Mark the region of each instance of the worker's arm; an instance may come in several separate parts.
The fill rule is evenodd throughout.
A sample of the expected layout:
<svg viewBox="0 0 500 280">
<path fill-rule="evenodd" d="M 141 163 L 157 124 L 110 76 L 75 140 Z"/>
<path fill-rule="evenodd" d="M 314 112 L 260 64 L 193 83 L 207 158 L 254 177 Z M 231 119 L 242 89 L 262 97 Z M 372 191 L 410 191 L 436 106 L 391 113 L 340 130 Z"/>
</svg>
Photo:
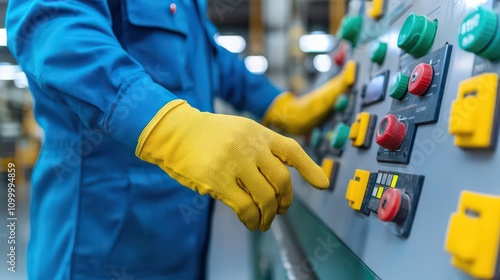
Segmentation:
<svg viewBox="0 0 500 280">
<path fill-rule="evenodd" d="M 248 71 L 243 61 L 236 55 L 217 45 L 217 60 L 219 71 L 218 80 L 219 88 L 219 96 L 230 104 L 236 109 L 240 111 L 248 111 L 258 118 L 262 118 L 268 107 L 272 102 L 282 91 L 274 86 L 264 75 L 257 75 Z"/>
<path fill-rule="evenodd" d="M 320 87 L 305 95 L 298 97 L 291 93 L 287 92 L 283 93 L 276 97 L 267 110 L 263 119 L 263 124 L 270 126 L 276 127 L 285 132 L 296 134 L 300 134 L 306 132 L 321 122 L 331 110 L 338 96 L 347 91 L 348 88 L 354 84 L 356 76 L 356 63 L 350 60 L 344 67 L 343 71 Z"/>
<path fill-rule="evenodd" d="M 208 194 L 230 206 L 249 229 L 268 230 L 276 213 L 283 213 L 289 206 L 293 196 L 289 174 L 285 164 L 296 167 L 303 177 L 316 187 L 323 189 L 328 186 L 328 180 L 323 172 L 306 154 L 294 140 L 282 136 L 249 119 L 200 112 L 159 85 L 153 82 L 141 66 L 124 51 L 113 34 L 111 27 L 111 18 L 106 0 L 81 1 L 77 0 L 58 1 L 42 0 L 10 0 L 7 23 L 10 48 L 31 80 L 51 98 L 72 109 L 86 126 L 99 129 L 115 139 L 136 148 L 136 155 L 143 160 L 157 165 L 183 185 L 202 194 Z M 262 88 L 264 83 L 256 82 L 256 89 Z"/>
<path fill-rule="evenodd" d="M 29 78 L 51 98 L 72 109 L 86 126 L 95 129 L 99 129 L 116 140 L 135 147 L 140 133 L 160 108 L 177 97 L 174 94 L 154 82 L 139 63 L 129 56 L 116 39 L 112 31 L 108 4 L 106 0 L 81 1 L 73 0 L 62 1 L 40 0 L 10 0 L 8 7 L 6 25 L 8 32 L 8 46 Z"/>
<path fill-rule="evenodd" d="M 356 65 L 354 61 L 348 62 L 341 73 L 319 88 L 301 97 L 297 97 L 289 92 L 283 92 L 273 86 L 265 76 L 252 74 L 246 68 L 242 60 L 222 47 L 218 47 L 217 60 L 220 68 L 219 74 L 220 96 L 239 110 L 249 111 L 262 120 L 263 124 L 289 133 L 298 134 L 304 133 L 320 123 L 332 108 L 338 96 L 346 91 L 355 82 L 356 70 Z"/>
</svg>

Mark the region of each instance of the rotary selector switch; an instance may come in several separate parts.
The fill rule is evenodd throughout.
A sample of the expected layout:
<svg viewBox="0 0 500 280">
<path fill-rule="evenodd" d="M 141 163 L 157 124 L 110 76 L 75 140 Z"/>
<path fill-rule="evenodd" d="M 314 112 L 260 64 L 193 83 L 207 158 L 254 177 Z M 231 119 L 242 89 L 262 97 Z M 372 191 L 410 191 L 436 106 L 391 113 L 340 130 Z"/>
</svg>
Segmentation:
<svg viewBox="0 0 500 280">
<path fill-rule="evenodd" d="M 391 151 L 396 151 L 401 145 L 405 137 L 407 129 L 405 124 L 399 121 L 395 115 L 389 114 L 382 120 L 377 128 L 376 133 L 376 143 L 380 146 Z"/>
<path fill-rule="evenodd" d="M 461 25 L 459 31 L 459 43 L 461 48 L 465 50 L 476 54 L 487 59 L 496 60 L 500 59 L 500 22 L 497 14 L 493 11 L 479 6 L 478 9 L 466 16 Z"/>
<path fill-rule="evenodd" d="M 416 57 L 420 57 L 428 53 L 432 46 L 433 45 L 437 30 L 437 22 L 434 21 L 425 16 L 412 13 L 406 20 L 403 25 L 399 34 L 397 43 L 399 48 L 412 55 Z"/>
<path fill-rule="evenodd" d="M 431 84 L 434 74 L 433 68 L 430 64 L 422 63 L 417 65 L 410 76 L 410 80 L 408 85 L 408 89 L 410 93 L 416 95 L 421 96 L 425 94 L 429 88 Z"/>
<path fill-rule="evenodd" d="M 393 222 L 397 224 L 403 224 L 408 216 L 410 209 L 410 197 L 405 193 L 398 189 L 394 188 L 389 188 L 385 190 L 380 202 L 378 210 L 378 215 L 379 219 L 385 222 Z"/>
</svg>

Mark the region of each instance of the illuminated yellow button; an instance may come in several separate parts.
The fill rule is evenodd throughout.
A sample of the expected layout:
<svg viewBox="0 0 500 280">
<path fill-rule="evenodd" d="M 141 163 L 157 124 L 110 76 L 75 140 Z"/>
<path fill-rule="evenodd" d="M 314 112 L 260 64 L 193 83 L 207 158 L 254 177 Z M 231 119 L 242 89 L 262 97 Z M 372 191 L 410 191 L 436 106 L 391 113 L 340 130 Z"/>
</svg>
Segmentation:
<svg viewBox="0 0 500 280">
<path fill-rule="evenodd" d="M 348 200 L 349 206 L 355 210 L 360 210 L 362 205 L 368 184 L 370 176 L 370 172 L 368 171 L 357 169 L 354 176 L 350 181 L 346 193 L 346 199 Z"/>
<path fill-rule="evenodd" d="M 449 133 L 455 136 L 455 145 L 464 148 L 490 148 L 492 145 L 492 134 L 494 130 L 494 120 L 498 86 L 498 74 L 494 73 L 487 73 L 462 81 L 459 86 L 457 98 L 452 104 L 449 123 Z"/>
<path fill-rule="evenodd" d="M 351 124 L 350 132 L 349 135 L 349 139 L 353 141 L 354 141 L 358 138 L 359 132 L 360 123 L 358 117 L 357 117 L 355 122 Z M 354 143 L 353 144 L 354 146 Z"/>
<path fill-rule="evenodd" d="M 384 190 L 383 186 L 382 188 L 381 186 L 378 190 L 376 198 L 377 197 L 379 199 L 382 197 Z"/>
<path fill-rule="evenodd" d="M 356 81 L 357 69 L 357 65 L 356 61 L 352 60 L 349 60 L 344 67 L 343 74 L 343 81 L 345 85 L 349 87 L 354 85 Z"/>
<path fill-rule="evenodd" d="M 365 143 L 370 123 L 370 114 L 366 112 L 362 112 L 358 114 L 357 114 L 355 122 L 351 125 L 351 129 L 350 131 L 349 138 L 352 142 L 352 146 L 357 147 L 362 147 Z"/>
<path fill-rule="evenodd" d="M 396 185 L 399 177 L 398 175 L 394 175 L 390 186 L 392 187 L 390 188 L 395 188 Z"/>
<path fill-rule="evenodd" d="M 495 272 L 498 255 L 500 235 L 500 196 L 491 196 L 467 191 L 463 191 L 458 206 L 457 212 L 452 214 L 449 221 L 447 237 L 445 243 L 445 250 L 449 252 L 452 256 L 451 261 L 452 265 L 468 273 L 474 277 L 479 278 L 491 279 L 495 276 Z"/>
<path fill-rule="evenodd" d="M 325 174 L 328 178 L 331 178 L 331 176 L 334 170 L 335 165 L 335 161 L 333 159 L 329 158 L 324 158 L 322 162 L 322 163 L 321 167 Z"/>
<path fill-rule="evenodd" d="M 367 10 L 367 15 L 372 18 L 375 19 L 382 17 L 383 13 L 384 4 L 384 0 L 373 0 L 372 2 L 372 6 L 371 8 Z"/>
</svg>

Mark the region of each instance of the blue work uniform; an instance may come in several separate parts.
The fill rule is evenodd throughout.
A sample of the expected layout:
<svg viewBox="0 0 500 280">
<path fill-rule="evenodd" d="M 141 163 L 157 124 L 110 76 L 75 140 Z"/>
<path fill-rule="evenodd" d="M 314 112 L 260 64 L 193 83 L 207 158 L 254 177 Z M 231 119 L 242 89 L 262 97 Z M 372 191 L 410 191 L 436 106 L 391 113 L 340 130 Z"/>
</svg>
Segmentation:
<svg viewBox="0 0 500 280">
<path fill-rule="evenodd" d="M 9 0 L 6 23 L 9 47 L 27 75 L 35 101 L 35 115 L 45 134 L 42 150 L 32 177 L 31 234 L 28 252 L 28 274 L 30 279 L 134 279 L 203 279 L 210 220 L 211 200 L 184 187 L 169 177 L 158 167 L 142 161 L 134 155 L 139 134 L 160 108 L 173 99 L 181 98 L 202 111 L 213 111 L 213 97 L 219 96 L 240 110 L 249 111 L 260 118 L 280 91 L 261 76 L 251 74 L 236 56 L 216 45 L 213 38 L 216 31 L 205 15 L 206 3 L 200 0 Z"/>
</svg>

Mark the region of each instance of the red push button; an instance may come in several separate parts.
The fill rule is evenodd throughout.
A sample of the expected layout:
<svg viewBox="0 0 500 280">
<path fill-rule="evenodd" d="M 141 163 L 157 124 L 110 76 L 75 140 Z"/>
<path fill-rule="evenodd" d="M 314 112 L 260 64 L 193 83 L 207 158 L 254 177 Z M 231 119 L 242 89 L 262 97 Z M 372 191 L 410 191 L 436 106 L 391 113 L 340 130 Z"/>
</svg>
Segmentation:
<svg viewBox="0 0 500 280">
<path fill-rule="evenodd" d="M 401 207 L 402 201 L 402 194 L 399 189 L 389 188 L 384 193 L 381 199 L 378 210 L 378 216 L 380 220 L 387 222 L 393 221 L 396 217 Z"/>
<path fill-rule="evenodd" d="M 430 87 L 434 74 L 433 67 L 426 63 L 422 63 L 417 65 L 411 74 L 409 83 L 408 87 L 409 93 L 420 96 L 424 95 Z"/>
<path fill-rule="evenodd" d="M 405 137 L 406 133 L 406 127 L 404 123 L 398 121 L 397 117 L 393 114 L 389 114 L 382 120 L 377 128 L 376 137 L 376 143 L 382 147 L 391 151 L 396 151 L 401 145 Z"/>
<path fill-rule="evenodd" d="M 341 43 L 338 50 L 333 57 L 335 62 L 338 66 L 342 66 L 345 62 L 347 56 L 348 48 L 346 45 L 346 44 Z"/>
</svg>

